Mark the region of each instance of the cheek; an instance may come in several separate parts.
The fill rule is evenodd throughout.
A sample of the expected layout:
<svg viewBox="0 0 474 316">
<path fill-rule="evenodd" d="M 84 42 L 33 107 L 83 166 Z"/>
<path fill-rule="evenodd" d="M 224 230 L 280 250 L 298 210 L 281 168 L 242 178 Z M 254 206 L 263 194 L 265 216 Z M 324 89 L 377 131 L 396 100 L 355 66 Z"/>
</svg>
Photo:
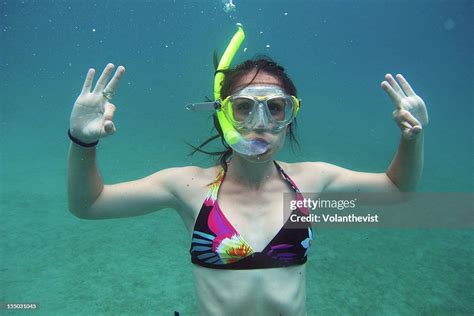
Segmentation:
<svg viewBox="0 0 474 316">
<path fill-rule="evenodd" d="M 274 145 L 275 148 L 279 148 L 283 147 L 285 142 L 286 136 L 286 129 L 276 135 Z"/>
</svg>

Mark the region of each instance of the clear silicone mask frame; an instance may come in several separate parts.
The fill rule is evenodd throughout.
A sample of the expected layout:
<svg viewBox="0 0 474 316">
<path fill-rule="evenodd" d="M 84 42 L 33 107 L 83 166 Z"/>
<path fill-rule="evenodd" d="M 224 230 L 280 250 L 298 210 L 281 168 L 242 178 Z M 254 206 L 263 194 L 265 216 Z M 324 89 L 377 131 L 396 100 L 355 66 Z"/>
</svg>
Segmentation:
<svg viewBox="0 0 474 316">
<path fill-rule="evenodd" d="M 300 100 L 293 96 L 285 93 L 279 86 L 269 85 L 259 85 L 257 86 L 248 86 L 229 96 L 219 103 L 221 108 L 229 122 L 238 130 L 266 129 L 278 131 L 282 129 L 293 121 L 300 107 Z"/>
</svg>

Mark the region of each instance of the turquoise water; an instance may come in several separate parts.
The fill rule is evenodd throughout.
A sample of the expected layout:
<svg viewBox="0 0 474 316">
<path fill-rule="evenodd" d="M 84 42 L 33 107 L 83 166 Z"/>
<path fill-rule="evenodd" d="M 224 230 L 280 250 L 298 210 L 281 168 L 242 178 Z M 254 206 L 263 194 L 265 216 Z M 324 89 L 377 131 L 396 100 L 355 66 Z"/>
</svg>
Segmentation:
<svg viewBox="0 0 474 316">
<path fill-rule="evenodd" d="M 189 165 L 210 166 L 214 162 L 205 156 L 188 157 L 189 149 L 184 141 L 197 144 L 211 135 L 208 115 L 193 115 L 184 110 L 185 104 L 212 95 L 212 49 L 222 52 L 238 21 L 244 25 L 247 36 L 236 62 L 263 52 L 284 66 L 296 84 L 303 106 L 298 119 L 297 135 L 302 147 L 296 154 L 287 149 L 277 158 L 287 161 L 323 161 L 361 171 L 383 172 L 391 161 L 399 140 L 399 132 L 391 117 L 393 106 L 379 85 L 386 73 L 402 73 L 426 102 L 431 120 L 425 131 L 425 171 L 418 190 L 430 192 L 473 192 L 473 175 L 473 72 L 473 6 L 472 1 L 308 1 L 234 1 L 238 10 L 230 15 L 223 11 L 221 0 L 179 1 L 4 1 L 0 2 L 0 104 L 1 280 L 0 302 L 40 303 L 37 315 L 149 314 L 172 315 L 174 310 L 193 316 L 195 304 L 187 233 L 175 211 L 165 210 L 142 217 L 104 221 L 82 221 L 67 211 L 66 184 L 69 115 L 89 66 L 101 70 L 109 61 L 128 69 L 115 96 L 117 134 L 99 142 L 99 166 L 106 184 L 139 178 L 166 167 Z M 309 315 L 471 315 L 473 311 L 473 229 L 428 229 L 418 230 L 376 229 L 372 230 L 318 230 L 307 268 L 307 303 Z"/>
</svg>

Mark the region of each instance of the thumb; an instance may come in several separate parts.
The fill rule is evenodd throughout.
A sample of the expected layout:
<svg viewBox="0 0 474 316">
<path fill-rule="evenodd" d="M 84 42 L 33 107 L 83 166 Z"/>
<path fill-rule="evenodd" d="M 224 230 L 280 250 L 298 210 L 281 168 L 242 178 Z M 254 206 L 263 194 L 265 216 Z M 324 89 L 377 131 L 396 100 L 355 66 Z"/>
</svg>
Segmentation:
<svg viewBox="0 0 474 316">
<path fill-rule="evenodd" d="M 110 135 L 114 134 L 116 130 L 115 126 L 113 122 L 113 116 L 115 112 L 116 108 L 114 104 L 106 102 L 104 112 L 104 118 L 102 134 L 105 135 Z"/>
<path fill-rule="evenodd" d="M 103 129 L 101 134 L 104 135 L 111 135 L 115 133 L 116 131 L 116 130 L 115 126 L 113 122 L 109 120 L 105 120 L 107 121 L 104 121 Z"/>
<path fill-rule="evenodd" d="M 409 128 L 408 127 L 403 129 L 402 133 L 404 138 L 407 139 L 411 140 L 416 138 L 421 132 L 422 130 L 421 126 L 417 125 L 416 126 Z"/>
<path fill-rule="evenodd" d="M 114 104 L 110 103 L 107 102 L 104 107 L 104 120 L 108 120 L 112 121 L 114 113 L 115 113 L 116 108 Z"/>
</svg>

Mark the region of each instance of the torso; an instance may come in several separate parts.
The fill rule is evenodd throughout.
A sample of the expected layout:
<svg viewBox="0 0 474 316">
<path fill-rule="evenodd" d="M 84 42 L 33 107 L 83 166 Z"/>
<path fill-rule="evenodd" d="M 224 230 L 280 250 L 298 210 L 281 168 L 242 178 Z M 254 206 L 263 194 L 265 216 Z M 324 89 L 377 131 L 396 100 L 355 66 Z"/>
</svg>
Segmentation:
<svg viewBox="0 0 474 316">
<path fill-rule="evenodd" d="M 227 315 L 231 316 L 252 315 L 272 315 L 289 315 L 293 316 L 306 315 L 305 264 L 282 268 L 246 270 L 219 270 L 206 268 L 193 264 L 193 272 L 199 311 L 199 315 Z"/>
<path fill-rule="evenodd" d="M 193 270 L 200 314 L 205 315 L 254 315 L 306 315 L 305 300 L 305 264 L 276 268 L 241 270 L 219 270 L 206 268 L 193 264 Z M 226 178 L 221 186 L 218 197 L 218 203 L 225 216 L 252 247 L 256 252 L 264 249 L 280 229 L 289 216 L 291 211 L 283 208 L 283 193 L 292 193 L 286 182 L 277 178 L 273 179 L 254 194 L 245 192 L 230 179 Z M 191 167 L 188 171 L 184 190 L 179 190 L 182 196 L 178 196 L 181 205 L 178 211 L 184 222 L 190 234 L 190 241 L 196 219 L 198 215 L 205 197 L 209 190 L 208 184 L 213 181 L 220 170 L 220 165 L 206 169 Z M 298 186 L 301 192 L 318 192 L 324 187 L 324 180 L 314 181 L 304 171 L 304 163 L 292 164 L 277 162 Z"/>
</svg>

